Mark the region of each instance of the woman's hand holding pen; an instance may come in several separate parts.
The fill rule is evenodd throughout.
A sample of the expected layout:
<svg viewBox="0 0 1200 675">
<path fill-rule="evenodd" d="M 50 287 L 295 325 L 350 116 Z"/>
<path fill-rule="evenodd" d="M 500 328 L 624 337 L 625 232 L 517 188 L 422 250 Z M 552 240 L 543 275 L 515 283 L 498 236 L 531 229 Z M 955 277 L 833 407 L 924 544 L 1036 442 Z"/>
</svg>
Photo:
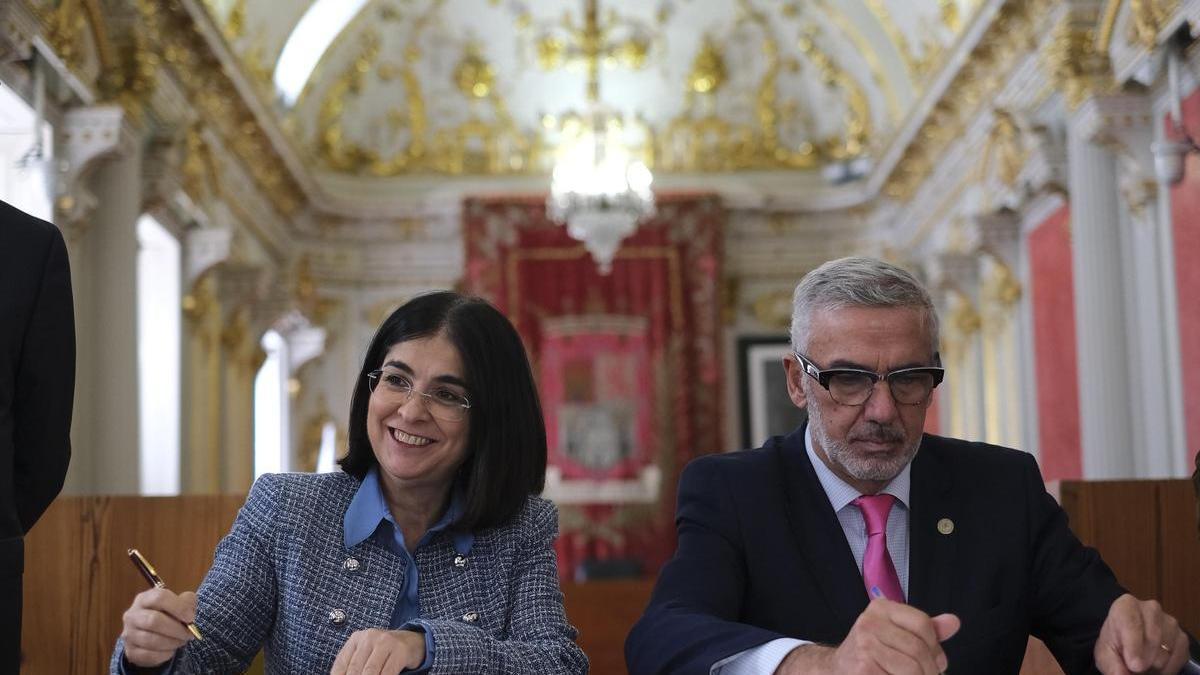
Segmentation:
<svg viewBox="0 0 1200 675">
<path fill-rule="evenodd" d="M 153 667 L 168 662 L 178 649 L 195 638 L 185 625 L 195 620 L 196 606 L 196 594 L 190 591 L 178 594 L 164 588 L 152 588 L 137 594 L 132 605 L 123 615 L 123 632 L 125 658 L 130 664 L 141 667 Z"/>
<path fill-rule="evenodd" d="M 358 675 L 362 673 L 385 675 L 396 675 L 406 668 L 415 670 L 425 661 L 425 636 L 420 632 L 405 630 L 368 629 L 354 632 L 342 647 L 331 669 L 331 675 Z"/>
</svg>

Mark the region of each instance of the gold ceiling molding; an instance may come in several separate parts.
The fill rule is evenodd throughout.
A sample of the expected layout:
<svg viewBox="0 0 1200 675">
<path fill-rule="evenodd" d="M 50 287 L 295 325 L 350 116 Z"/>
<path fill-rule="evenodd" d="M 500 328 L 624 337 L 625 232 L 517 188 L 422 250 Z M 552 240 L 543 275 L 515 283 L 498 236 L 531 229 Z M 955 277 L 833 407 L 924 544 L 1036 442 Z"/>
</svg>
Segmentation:
<svg viewBox="0 0 1200 675">
<path fill-rule="evenodd" d="M 180 1 L 160 2 L 153 0 L 136 0 L 141 22 L 133 29 L 140 33 L 153 53 L 162 55 L 163 64 L 172 71 L 192 105 L 205 119 L 209 127 L 222 138 L 225 145 L 244 164 L 262 192 L 281 215 L 287 217 L 294 215 L 306 201 L 304 193 L 289 173 L 283 160 L 263 133 L 256 118 L 208 45 L 201 29 Z"/>
<path fill-rule="evenodd" d="M 96 0 L 62 0 L 53 11 L 43 11 L 41 17 L 46 26 L 46 39 L 58 57 L 73 71 L 78 71 L 81 65 L 83 56 L 79 49 L 84 32 L 90 33 L 97 52 L 97 56 L 101 69 L 106 69 L 112 66 L 115 60 L 115 56 L 102 9 Z"/>
<path fill-rule="evenodd" d="M 72 74 L 80 80 L 93 86 L 99 103 L 115 103 L 121 105 L 134 123 L 141 123 L 145 105 L 153 91 L 159 62 L 142 33 L 136 30 L 114 41 L 108 22 L 109 18 L 97 0 L 63 0 L 53 9 L 43 6 L 37 8 L 38 15 L 45 26 L 45 38 L 50 47 Z M 134 5 L 147 0 L 134 0 Z M 89 74 L 95 75 L 94 82 Z"/>
<path fill-rule="evenodd" d="M 1011 0 L 999 9 L 989 29 L 981 39 L 928 115 L 887 180 L 884 187 L 885 194 L 894 199 L 908 201 L 933 170 L 935 163 L 952 141 L 960 137 L 965 126 L 983 104 L 995 93 L 1018 59 L 1036 46 L 1037 24 L 1059 0 Z"/>
<path fill-rule="evenodd" d="M 380 29 L 390 32 L 400 32 L 397 27 L 405 16 L 396 5 L 369 0 L 363 8 L 346 25 L 320 57 L 296 99 L 289 117 L 297 111 L 305 109 L 307 100 L 324 72 L 331 68 L 330 63 L 336 56 L 339 51 L 336 47 L 343 42 L 343 38 L 360 32 L 364 33 L 375 31 L 377 36 Z M 410 32 L 411 44 L 415 44 L 415 37 L 428 27 L 444 5 L 446 0 L 434 0 L 425 13 L 417 14 Z M 419 58 L 421 54 L 416 47 L 410 46 L 405 49 L 405 57 Z M 378 19 L 375 23 L 370 20 L 371 10 L 378 6 Z M 395 64 L 388 63 L 383 66 L 384 71 L 397 69 Z"/>
<path fill-rule="evenodd" d="M 383 61 L 381 37 L 368 27 L 360 40 L 360 52 L 321 94 L 313 155 L 326 167 L 343 173 L 394 176 L 426 172 L 493 175 L 533 174 L 544 171 L 555 150 L 552 132 L 566 137 L 585 120 L 577 113 L 544 116 L 541 129 L 523 130 L 510 115 L 504 99 L 497 92 L 497 73 L 475 43 L 467 43 L 451 78 L 473 113 L 467 121 L 452 127 L 436 129 L 427 117 L 424 88 L 414 69 L 423 55 L 410 44 L 400 65 Z M 781 129 L 801 115 L 795 102 L 778 100 L 779 79 L 783 72 L 800 68 L 797 59 L 782 56 L 765 17 L 751 12 L 745 17 L 762 27 L 767 68 L 755 91 L 755 125 L 731 123 L 712 113 L 696 115 L 697 103 L 710 110 L 727 75 L 722 45 L 710 35 L 701 42 L 683 85 L 689 96 L 688 109 L 657 130 L 639 116 L 625 122 L 633 139 L 629 149 L 654 169 L 672 171 L 731 171 L 747 169 L 814 168 L 824 159 L 843 159 L 861 154 L 869 144 L 872 128 L 869 104 L 863 87 L 816 45 L 811 33 L 800 36 L 796 47 L 812 62 L 823 82 L 844 95 L 847 107 L 843 134 L 788 148 L 780 139 Z M 401 80 L 405 104 L 386 112 L 380 125 L 404 133 L 404 146 L 389 156 L 348 137 L 344 117 L 365 92 L 372 76 L 384 81 Z M 565 65 L 571 41 L 585 38 L 566 17 L 558 28 L 568 35 L 548 31 L 534 37 L 538 60 L 545 68 Z M 643 35 L 637 34 L 614 42 L 602 57 L 636 68 L 643 66 L 649 46 Z M 481 117 L 478 105 L 490 105 L 490 115 Z M 536 28 L 527 18 L 527 29 Z M 435 12 L 421 18 L 430 21 Z"/>
</svg>

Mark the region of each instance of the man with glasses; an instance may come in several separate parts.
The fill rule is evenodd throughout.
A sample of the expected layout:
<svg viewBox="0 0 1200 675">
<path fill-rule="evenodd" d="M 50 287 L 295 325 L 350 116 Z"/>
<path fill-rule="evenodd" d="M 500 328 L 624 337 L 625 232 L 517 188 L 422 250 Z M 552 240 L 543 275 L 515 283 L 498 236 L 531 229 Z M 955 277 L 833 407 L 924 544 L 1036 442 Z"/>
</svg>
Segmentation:
<svg viewBox="0 0 1200 675">
<path fill-rule="evenodd" d="M 1065 513 L 1046 492 L 1034 458 L 1016 450 L 923 434 L 927 410 L 944 373 L 938 355 L 938 318 L 927 291 L 910 273 L 868 257 L 829 261 L 804 277 L 795 291 L 791 335 L 793 353 L 783 359 L 790 399 L 808 412 L 808 424 L 755 450 L 700 458 L 685 468 L 678 491 L 678 551 L 662 570 L 649 606 L 625 643 L 630 673 L 941 673 L 1018 673 L 1030 633 L 1044 640 L 1066 672 L 1178 672 L 1189 657 L 1189 638 L 1158 604 L 1127 595 L 1095 552 L 1081 545 L 1068 529 Z"/>
</svg>

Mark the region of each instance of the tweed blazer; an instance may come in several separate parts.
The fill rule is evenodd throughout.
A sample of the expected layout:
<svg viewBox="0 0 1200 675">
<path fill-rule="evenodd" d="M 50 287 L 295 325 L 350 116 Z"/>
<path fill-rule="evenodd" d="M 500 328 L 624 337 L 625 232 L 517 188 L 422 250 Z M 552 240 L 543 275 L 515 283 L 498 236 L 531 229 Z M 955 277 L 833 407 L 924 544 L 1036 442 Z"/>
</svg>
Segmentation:
<svg viewBox="0 0 1200 675">
<path fill-rule="evenodd" d="M 182 647 L 171 664 L 171 673 L 219 673 L 244 671 L 259 649 L 265 647 L 267 673 L 327 673 L 350 633 L 367 628 L 386 628 L 396 607 L 407 562 L 372 537 L 347 550 L 343 538 L 343 517 L 361 481 L 337 471 L 329 474 L 268 474 L 257 479 L 229 534 L 218 545 L 213 565 L 198 590 L 197 626 L 205 638 Z M 421 620 L 435 640 L 431 673 L 587 673 L 587 658 L 574 642 L 577 632 L 567 622 L 558 583 L 553 542 L 557 534 L 557 510 L 551 502 L 530 496 L 517 516 L 503 526 L 476 532 L 473 547 L 465 557 L 454 549 L 453 538 L 442 532 L 414 553 L 418 565 Z M 119 639 L 110 666 L 112 673 L 122 673 L 123 642 Z"/>
</svg>

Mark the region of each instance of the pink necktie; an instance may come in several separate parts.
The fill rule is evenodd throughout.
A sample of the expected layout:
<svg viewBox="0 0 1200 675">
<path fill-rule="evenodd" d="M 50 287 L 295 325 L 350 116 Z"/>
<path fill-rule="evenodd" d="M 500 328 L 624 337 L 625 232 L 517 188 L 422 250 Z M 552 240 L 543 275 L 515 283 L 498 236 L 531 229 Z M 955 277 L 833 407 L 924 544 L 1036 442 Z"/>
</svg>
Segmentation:
<svg viewBox="0 0 1200 675">
<path fill-rule="evenodd" d="M 892 559 L 887 549 L 886 536 L 887 522 L 895 497 L 889 494 L 862 495 L 851 503 L 859 507 L 865 520 L 868 536 L 863 565 L 863 580 L 869 598 L 876 597 L 871 588 L 878 588 L 887 599 L 903 603 L 905 599 Z"/>
</svg>

